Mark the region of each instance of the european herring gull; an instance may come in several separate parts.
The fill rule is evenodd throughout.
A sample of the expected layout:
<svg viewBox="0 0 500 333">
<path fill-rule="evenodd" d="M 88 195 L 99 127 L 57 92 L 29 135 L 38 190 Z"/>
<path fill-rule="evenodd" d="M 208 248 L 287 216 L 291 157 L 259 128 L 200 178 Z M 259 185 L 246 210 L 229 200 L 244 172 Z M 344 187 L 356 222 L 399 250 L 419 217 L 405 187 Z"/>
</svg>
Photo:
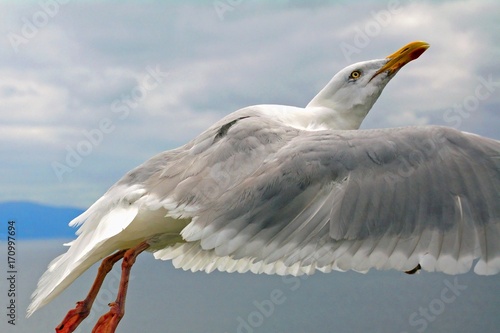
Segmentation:
<svg viewBox="0 0 500 333">
<path fill-rule="evenodd" d="M 465 273 L 473 267 L 475 272 L 484 276 L 500 272 L 500 142 L 441 126 L 424 126 L 369 130 L 357 130 L 386 85 L 405 64 L 417 58 L 430 46 L 426 42 L 411 42 L 386 58 L 357 63 L 340 70 L 305 108 L 276 105 L 260 105 L 243 108 L 225 117 L 186 145 L 157 155 L 126 174 L 84 213 L 70 222 L 70 226 L 79 227 L 76 239 L 70 243 L 67 252 L 53 260 L 39 282 L 28 310 L 29 315 L 52 300 L 94 263 L 106 257 L 89 295 L 72 310 L 56 330 L 60 332 L 72 332 L 88 313 L 106 273 L 116 261 L 124 258 L 122 280 L 116 301 L 96 325 L 95 332 L 113 332 L 123 314 L 129 272 L 136 256 L 144 250 L 152 252 L 157 259 L 172 260 L 175 267 L 193 271 L 223 271 L 297 275 L 346 270 L 393 269 L 410 273 L 420 269 L 454 274 Z"/>
</svg>

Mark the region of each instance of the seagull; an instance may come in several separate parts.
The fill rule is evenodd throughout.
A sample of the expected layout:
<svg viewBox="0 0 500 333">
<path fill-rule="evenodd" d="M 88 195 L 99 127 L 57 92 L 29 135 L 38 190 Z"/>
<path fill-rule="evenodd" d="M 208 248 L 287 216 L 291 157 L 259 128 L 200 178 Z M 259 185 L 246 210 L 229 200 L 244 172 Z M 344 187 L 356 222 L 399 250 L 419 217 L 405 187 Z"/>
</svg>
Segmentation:
<svg viewBox="0 0 500 333">
<path fill-rule="evenodd" d="M 171 260 L 176 268 L 193 271 L 247 272 L 296 276 L 323 272 L 352 270 L 362 272 L 372 269 L 391 269 L 411 273 L 421 270 L 458 274 L 472 270 L 479 275 L 492 275 L 500 272 L 500 142 L 443 126 L 420 126 L 385 129 L 357 130 L 387 84 L 403 66 L 416 59 L 429 48 L 429 44 L 417 41 L 408 44 L 386 58 L 356 63 L 341 70 L 304 108 L 276 105 L 256 105 L 237 110 L 222 119 L 184 146 L 158 154 L 129 172 L 83 213 L 70 222 L 70 226 L 79 228 L 66 253 L 54 259 L 40 279 L 27 312 L 28 316 L 52 300 L 93 264 L 101 260 L 97 276 L 86 298 L 75 305 L 57 328 L 57 332 L 72 332 L 87 315 L 107 273 L 117 261 L 122 260 L 122 274 L 116 300 L 97 322 L 93 332 L 114 332 L 124 313 L 129 274 L 137 256 L 144 251 L 152 252 L 156 259 Z"/>
</svg>

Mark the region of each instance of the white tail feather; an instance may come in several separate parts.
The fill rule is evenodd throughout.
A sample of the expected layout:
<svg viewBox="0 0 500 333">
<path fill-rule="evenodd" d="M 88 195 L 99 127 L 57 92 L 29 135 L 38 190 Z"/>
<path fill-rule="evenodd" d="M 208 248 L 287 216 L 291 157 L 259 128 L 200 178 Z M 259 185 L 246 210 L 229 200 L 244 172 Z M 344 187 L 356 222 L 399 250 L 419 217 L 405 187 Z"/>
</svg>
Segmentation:
<svg viewBox="0 0 500 333">
<path fill-rule="evenodd" d="M 77 225 L 84 223 L 80 228 L 77 233 L 79 235 L 77 239 L 68 244 L 70 247 L 66 253 L 54 259 L 49 265 L 47 271 L 43 274 L 38 283 L 37 288 L 32 295 L 32 301 L 27 310 L 28 317 L 35 311 L 44 305 L 48 303 L 59 294 L 92 265 L 98 261 L 119 249 L 121 244 L 126 240 L 115 236 L 123 231 L 134 219 L 138 213 L 138 209 L 137 205 L 124 204 L 116 203 L 110 210 L 104 212 L 102 208 L 105 205 L 94 205 L 81 215 L 73 220 L 69 225 Z M 81 220 L 86 218 L 86 222 Z M 96 204 L 103 200 L 101 199 Z"/>
</svg>

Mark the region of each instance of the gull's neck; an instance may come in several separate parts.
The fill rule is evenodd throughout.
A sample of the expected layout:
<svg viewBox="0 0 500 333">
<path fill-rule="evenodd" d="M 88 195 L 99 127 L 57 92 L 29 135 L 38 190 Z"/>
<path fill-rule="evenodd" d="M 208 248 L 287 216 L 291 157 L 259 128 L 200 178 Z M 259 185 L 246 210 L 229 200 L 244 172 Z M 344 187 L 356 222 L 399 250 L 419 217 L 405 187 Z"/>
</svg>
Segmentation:
<svg viewBox="0 0 500 333">
<path fill-rule="evenodd" d="M 352 91 L 346 90 L 339 91 L 338 84 L 334 77 L 307 105 L 304 110 L 311 118 L 333 130 L 357 130 L 380 94 L 381 93 L 375 90 L 375 93 L 369 96 L 359 93 L 354 96 Z"/>
<path fill-rule="evenodd" d="M 332 108 L 325 106 L 316 106 L 309 103 L 306 108 L 302 108 L 289 106 L 275 105 L 258 105 L 251 107 L 251 109 L 281 122 L 289 126 L 301 129 L 314 131 L 315 130 L 355 130 L 359 128 L 363 120 L 366 115 L 366 111 L 362 110 L 351 110 L 348 112 L 339 112 Z"/>
<path fill-rule="evenodd" d="M 333 108 L 326 106 L 316 106 L 309 103 L 304 110 L 304 112 L 309 119 L 310 122 L 315 124 L 323 129 L 340 130 L 355 130 L 359 128 L 367 113 L 363 108 L 355 109 L 348 112 L 337 111 Z"/>
</svg>

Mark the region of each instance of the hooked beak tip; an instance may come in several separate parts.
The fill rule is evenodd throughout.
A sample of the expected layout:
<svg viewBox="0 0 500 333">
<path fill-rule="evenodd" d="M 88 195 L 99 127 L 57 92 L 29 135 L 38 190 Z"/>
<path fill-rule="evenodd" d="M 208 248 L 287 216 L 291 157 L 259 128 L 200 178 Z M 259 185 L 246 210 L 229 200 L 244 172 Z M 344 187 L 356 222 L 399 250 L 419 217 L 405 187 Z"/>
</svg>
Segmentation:
<svg viewBox="0 0 500 333">
<path fill-rule="evenodd" d="M 388 59 L 387 63 L 378 70 L 372 78 L 372 79 L 382 72 L 388 72 L 389 75 L 396 72 L 405 65 L 410 62 L 420 57 L 430 46 L 428 43 L 421 41 L 414 41 L 404 46 L 397 51 L 390 55 L 385 58 Z"/>
</svg>

